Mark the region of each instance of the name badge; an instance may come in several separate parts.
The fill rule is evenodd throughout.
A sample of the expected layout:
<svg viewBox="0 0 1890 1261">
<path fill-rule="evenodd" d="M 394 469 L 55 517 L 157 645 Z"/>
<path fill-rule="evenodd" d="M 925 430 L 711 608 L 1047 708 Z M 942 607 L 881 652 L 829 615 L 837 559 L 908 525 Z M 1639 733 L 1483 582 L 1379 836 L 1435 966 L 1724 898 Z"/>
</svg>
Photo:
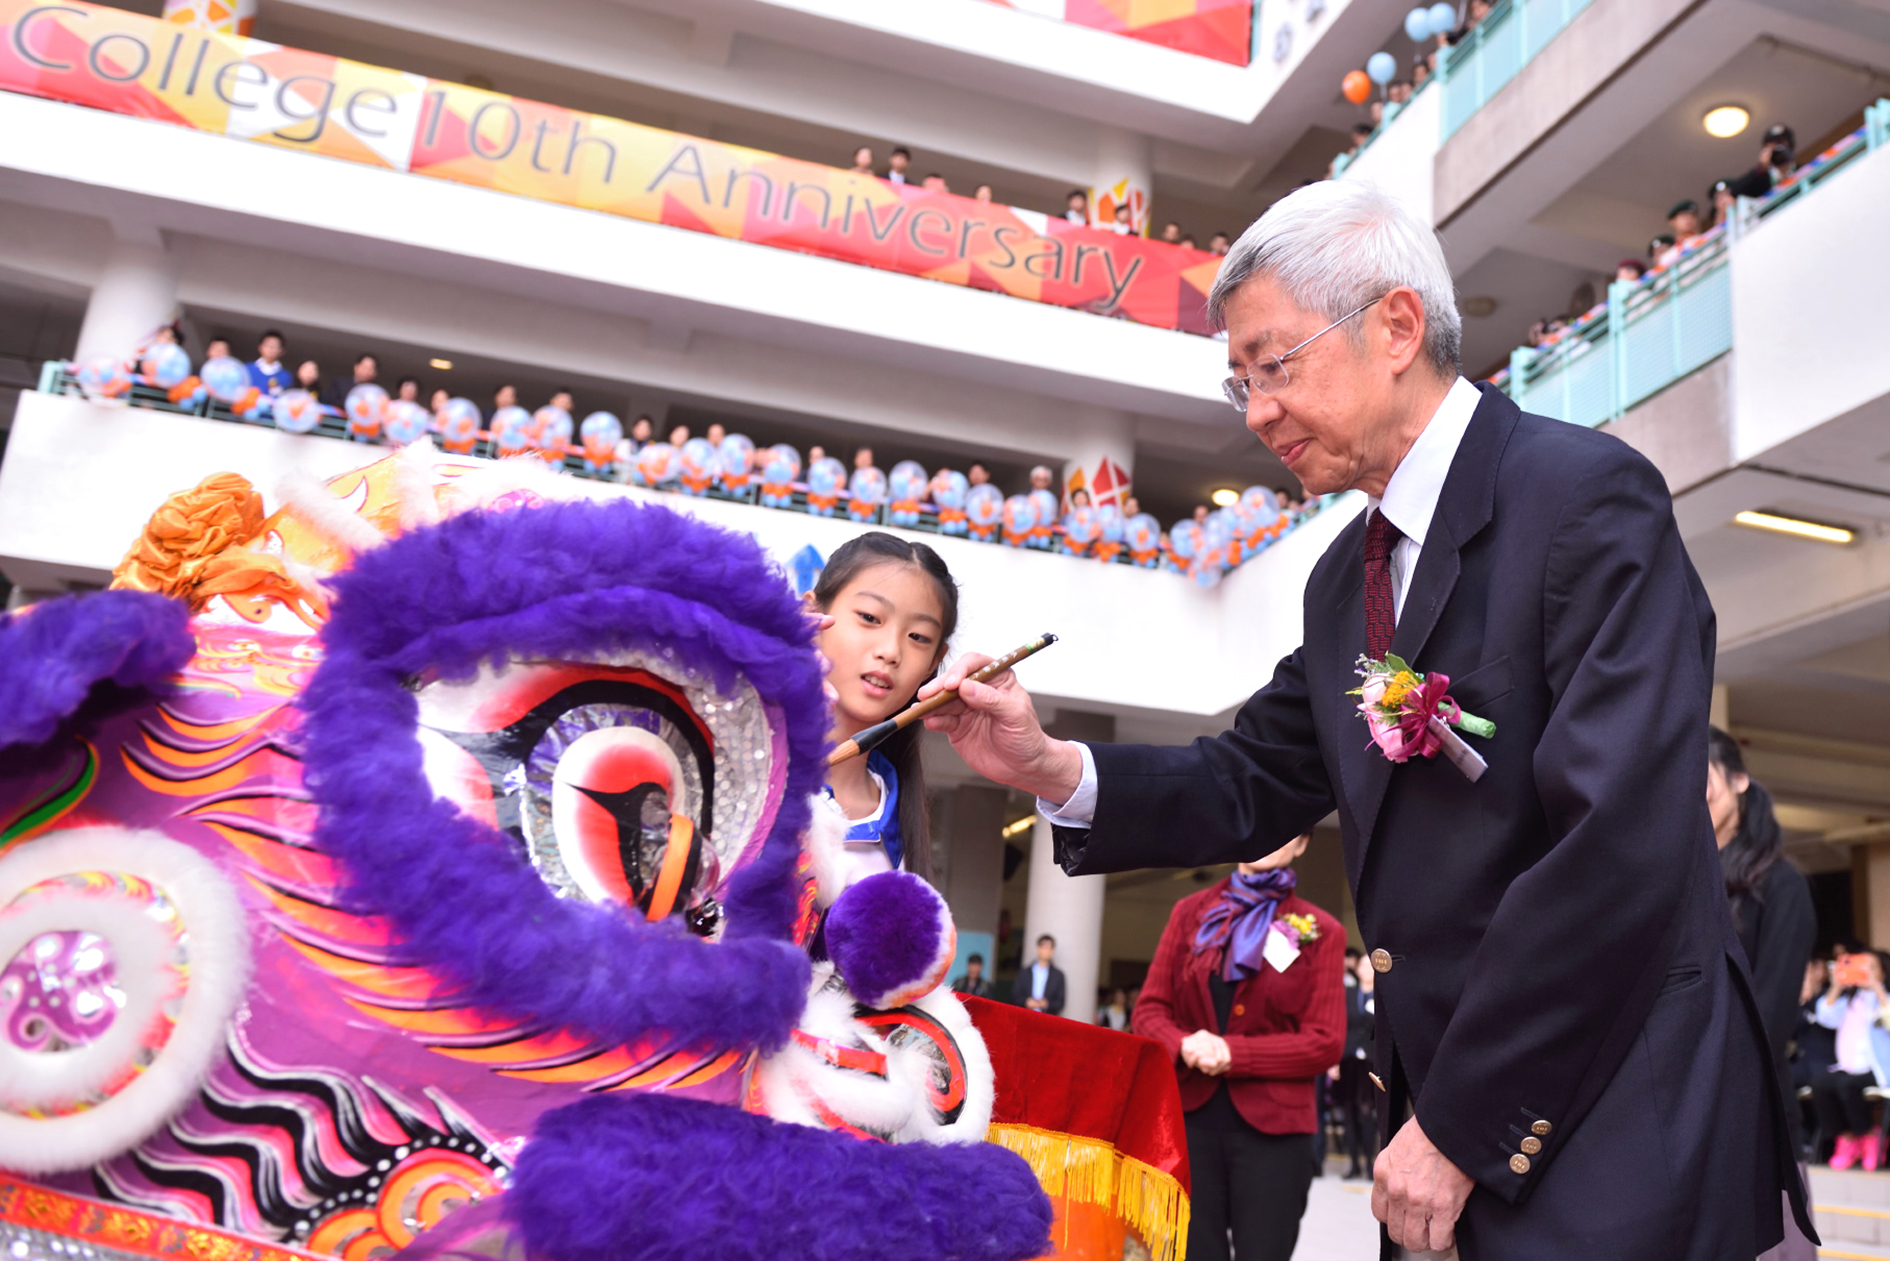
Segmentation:
<svg viewBox="0 0 1890 1261">
<path fill-rule="evenodd" d="M 1269 930 L 1263 950 L 1263 958 L 1278 971 L 1283 972 L 1298 958 L 1301 952 L 1300 947 L 1288 939 L 1287 934 Z"/>
</svg>

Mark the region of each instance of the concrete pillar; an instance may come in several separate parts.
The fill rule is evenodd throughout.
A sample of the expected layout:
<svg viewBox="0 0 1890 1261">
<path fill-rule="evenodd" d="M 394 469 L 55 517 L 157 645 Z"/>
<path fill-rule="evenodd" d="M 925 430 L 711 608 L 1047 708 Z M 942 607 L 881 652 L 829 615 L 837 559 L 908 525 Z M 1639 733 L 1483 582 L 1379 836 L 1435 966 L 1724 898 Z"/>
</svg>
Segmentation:
<svg viewBox="0 0 1890 1261">
<path fill-rule="evenodd" d="M 252 33 L 259 0 L 164 0 L 163 15 L 165 20 L 196 28 L 245 37 Z"/>
<path fill-rule="evenodd" d="M 1056 964 L 1065 974 L 1067 995 L 1064 1017 L 1090 1022 L 1094 1020 L 1097 988 L 1102 966 L 1101 952 L 1106 878 L 1102 876 L 1069 877 L 1055 863 L 1053 829 L 1039 816 L 1033 827 L 1025 917 L 1023 963 L 1026 968 L 1035 960 L 1035 941 L 1046 932 L 1056 940 Z M 1114 739 L 1114 716 L 1063 709 L 1045 728 L 1055 737 L 1105 743 Z"/>
<path fill-rule="evenodd" d="M 158 328 L 174 319 L 177 312 L 176 265 L 155 230 L 140 234 L 121 232 L 114 241 L 92 291 L 77 340 L 76 358 L 80 361 L 104 354 L 128 356 L 145 343 Z"/>
<path fill-rule="evenodd" d="M 1099 975 L 1106 878 L 1102 876 L 1069 877 L 1055 864 L 1051 824 L 1038 816 L 1033 827 L 1025 924 L 1023 966 L 1026 970 L 1036 960 L 1036 941 L 1046 932 L 1056 940 L 1056 964 L 1066 976 L 1067 996 L 1063 1016 L 1088 1023 L 1094 1020 Z"/>
<path fill-rule="evenodd" d="M 935 862 L 940 885 L 959 931 L 996 935 L 1002 894 L 1004 841 L 1001 833 L 1005 820 L 1007 793 L 1003 789 L 978 785 L 965 785 L 935 794 Z M 986 960 L 989 968 L 994 969 L 994 961 Z"/>
<path fill-rule="evenodd" d="M 1125 201 L 1131 206 L 1133 230 L 1139 235 L 1147 236 L 1150 224 L 1152 197 L 1152 142 L 1146 134 L 1104 127 L 1098 131 L 1097 174 L 1090 192 L 1094 226 L 1106 228 L 1113 224 L 1116 205 Z"/>
<path fill-rule="evenodd" d="M 1862 897 L 1856 900 L 1863 902 L 1868 912 L 1867 918 L 1859 918 L 1853 927 L 1870 947 L 1881 949 L 1890 943 L 1890 843 L 1879 843 L 1862 847 L 1866 856 L 1863 863 L 1865 879 L 1862 883 Z M 1853 858 L 1854 873 L 1860 864 Z"/>
<path fill-rule="evenodd" d="M 1072 492 L 1079 487 L 1088 489 L 1093 505 L 1119 504 L 1127 495 L 1133 477 L 1135 424 L 1133 417 L 1124 413 L 1097 408 L 1089 409 L 1083 423 L 1072 423 L 1062 430 L 1069 452 L 1062 471 L 1063 498 L 1066 508 Z"/>
</svg>

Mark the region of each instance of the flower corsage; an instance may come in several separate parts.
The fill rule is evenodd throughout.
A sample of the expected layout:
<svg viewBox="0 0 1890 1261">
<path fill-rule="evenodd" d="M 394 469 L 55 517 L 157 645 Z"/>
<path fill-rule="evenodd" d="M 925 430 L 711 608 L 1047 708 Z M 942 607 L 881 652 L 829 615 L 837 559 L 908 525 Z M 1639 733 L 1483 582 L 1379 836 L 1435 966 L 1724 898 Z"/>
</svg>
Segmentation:
<svg viewBox="0 0 1890 1261">
<path fill-rule="evenodd" d="M 1371 737 L 1389 761 L 1400 764 L 1415 756 L 1433 758 L 1441 751 L 1473 782 L 1480 778 L 1488 764 L 1457 735 L 1457 729 L 1482 738 L 1494 737 L 1494 723 L 1464 712 L 1448 694 L 1449 676 L 1436 673 L 1420 675 L 1398 656 L 1389 653 L 1382 661 L 1361 657 L 1357 666 L 1363 685 L 1347 694 L 1360 696 L 1358 711 L 1367 721 Z"/>
<path fill-rule="evenodd" d="M 1318 939 L 1320 935 L 1316 918 L 1312 914 L 1289 913 L 1277 918 L 1274 922 L 1276 929 L 1282 925 L 1295 937 L 1296 943 L 1302 945 Z"/>
</svg>

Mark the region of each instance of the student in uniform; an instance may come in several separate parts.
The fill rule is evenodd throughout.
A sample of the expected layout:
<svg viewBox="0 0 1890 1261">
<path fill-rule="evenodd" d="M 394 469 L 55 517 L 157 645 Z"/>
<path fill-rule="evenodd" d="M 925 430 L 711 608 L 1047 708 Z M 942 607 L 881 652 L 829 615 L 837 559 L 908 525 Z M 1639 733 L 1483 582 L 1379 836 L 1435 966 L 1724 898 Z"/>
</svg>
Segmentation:
<svg viewBox="0 0 1890 1261">
<path fill-rule="evenodd" d="M 828 662 L 833 711 L 832 740 L 839 743 L 895 715 L 912 703 L 920 686 L 934 675 L 957 623 L 958 589 L 946 565 L 930 547 L 875 530 L 852 539 L 833 552 L 808 599 L 824 620 L 818 647 Z M 905 870 L 930 881 L 932 876 L 927 808 L 918 742 L 922 726 L 915 723 L 867 754 L 841 762 L 829 770 L 828 797 L 846 819 L 847 883 L 884 870 Z"/>
</svg>

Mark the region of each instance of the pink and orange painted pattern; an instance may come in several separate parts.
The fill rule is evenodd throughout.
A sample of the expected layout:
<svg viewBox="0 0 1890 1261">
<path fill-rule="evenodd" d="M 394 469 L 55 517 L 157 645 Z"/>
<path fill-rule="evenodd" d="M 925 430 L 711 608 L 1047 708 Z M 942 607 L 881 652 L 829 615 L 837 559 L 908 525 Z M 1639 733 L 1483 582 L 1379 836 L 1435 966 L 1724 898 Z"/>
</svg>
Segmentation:
<svg viewBox="0 0 1890 1261">
<path fill-rule="evenodd" d="M 1250 59 L 1255 0 L 1061 0 L 1061 21 L 1102 30 L 1230 64 L 1247 65 Z M 1018 4 L 1018 0 L 991 0 L 997 3 L 1048 16 L 1041 3 Z"/>
</svg>

